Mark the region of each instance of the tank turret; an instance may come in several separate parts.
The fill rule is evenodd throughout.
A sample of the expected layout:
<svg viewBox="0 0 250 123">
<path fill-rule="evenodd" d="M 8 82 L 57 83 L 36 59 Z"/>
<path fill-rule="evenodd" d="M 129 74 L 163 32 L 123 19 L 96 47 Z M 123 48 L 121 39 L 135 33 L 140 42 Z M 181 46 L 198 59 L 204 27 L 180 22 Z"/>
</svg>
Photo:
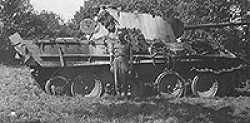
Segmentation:
<svg viewBox="0 0 250 123">
<path fill-rule="evenodd" d="M 157 39 L 164 40 L 168 40 L 168 42 L 174 42 L 176 38 L 180 37 L 183 32 L 184 24 L 180 21 L 177 19 L 170 19 L 165 20 L 159 16 L 153 16 L 149 14 L 141 13 L 124 12 L 114 9 L 104 9 L 106 10 L 102 10 L 99 12 L 98 21 L 95 34 L 93 35 L 93 39 L 97 39 L 101 37 L 106 36 L 111 32 L 114 33 L 114 30 L 113 32 L 108 30 L 109 27 L 114 27 L 117 29 L 126 28 L 131 29 L 136 28 L 134 29 L 139 29 L 143 34 L 145 36 L 146 40 L 152 40 Z"/>
</svg>

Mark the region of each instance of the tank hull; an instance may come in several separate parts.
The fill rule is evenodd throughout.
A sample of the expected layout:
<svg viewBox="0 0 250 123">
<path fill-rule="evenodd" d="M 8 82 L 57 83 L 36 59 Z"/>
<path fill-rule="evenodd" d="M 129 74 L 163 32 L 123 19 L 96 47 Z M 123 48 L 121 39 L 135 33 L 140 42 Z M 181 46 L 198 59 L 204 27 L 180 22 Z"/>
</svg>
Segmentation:
<svg viewBox="0 0 250 123">
<path fill-rule="evenodd" d="M 99 90 L 105 91 L 105 89 L 109 88 L 106 92 L 110 91 L 112 94 L 115 89 L 115 80 L 114 73 L 110 71 L 111 65 L 112 67 L 113 55 L 109 46 L 102 40 L 98 41 L 93 44 L 88 40 L 64 39 L 60 39 L 53 41 L 49 40 L 31 41 L 19 39 L 18 36 L 13 39 L 18 39 L 15 47 L 19 55 L 21 55 L 26 64 L 32 69 L 32 74 L 42 89 L 49 91 L 51 93 L 58 89 L 53 86 L 60 86 L 59 89 L 67 89 L 63 91 L 69 95 L 73 95 L 77 92 L 84 95 L 88 92 L 89 94 L 93 90 L 94 95 L 100 95 Z M 213 91 L 204 92 L 203 95 L 227 95 L 232 89 L 237 87 L 242 82 L 246 81 L 248 77 L 247 69 L 248 64 L 239 58 L 226 55 L 173 55 L 170 59 L 162 55 L 153 56 L 149 54 L 144 54 L 134 53 L 132 63 L 133 73 L 133 79 L 130 80 L 130 90 L 134 92 L 138 95 L 143 95 L 147 92 L 155 95 L 159 94 L 158 85 L 154 83 L 162 83 L 160 82 L 156 82 L 158 77 L 162 72 L 175 71 L 170 74 L 177 74 L 181 77 L 182 83 L 181 88 L 185 88 L 185 92 L 190 91 L 190 94 L 199 95 L 197 90 L 199 83 L 203 82 L 206 75 L 211 76 L 211 80 L 216 81 L 214 85 Z M 63 81 L 64 85 L 52 84 L 54 83 L 58 83 L 59 80 Z M 148 86 L 152 91 L 145 91 Z M 76 85 L 85 87 L 79 89 Z M 206 86 L 207 82 L 201 85 Z M 167 77 L 169 74 L 163 74 Z M 86 91 L 80 91 L 86 88 Z M 180 89 L 180 86 L 175 89 Z M 216 91 L 216 94 L 211 92 Z M 109 87 L 105 88 L 107 84 Z M 84 79 L 85 77 L 89 79 Z"/>
</svg>

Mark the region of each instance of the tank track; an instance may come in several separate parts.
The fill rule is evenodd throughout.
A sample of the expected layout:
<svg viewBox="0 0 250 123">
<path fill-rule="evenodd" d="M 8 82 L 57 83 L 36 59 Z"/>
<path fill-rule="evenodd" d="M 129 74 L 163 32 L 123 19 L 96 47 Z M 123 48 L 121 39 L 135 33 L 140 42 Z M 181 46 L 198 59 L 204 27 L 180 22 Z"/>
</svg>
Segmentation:
<svg viewBox="0 0 250 123">
<path fill-rule="evenodd" d="M 113 77 L 112 74 L 109 70 L 109 66 L 89 66 L 87 67 L 74 67 L 56 68 L 41 68 L 41 67 L 36 69 L 31 73 L 33 77 L 36 81 L 40 87 L 42 89 L 47 92 L 49 90 L 46 90 L 46 83 L 52 78 L 56 78 L 54 77 L 61 76 L 58 78 L 66 78 L 69 83 L 68 87 L 66 88 L 67 93 L 66 95 L 70 96 L 75 95 L 72 91 L 71 87 L 73 82 L 77 81 L 76 79 L 80 80 L 79 79 L 79 76 L 82 76 L 80 81 L 84 81 L 87 82 L 87 80 L 82 78 L 85 78 L 83 77 L 93 78 L 97 78 L 101 81 L 102 85 L 108 85 L 112 86 L 111 84 L 113 80 L 112 81 Z M 89 80 L 88 84 L 94 85 L 91 80 Z"/>
<path fill-rule="evenodd" d="M 221 69 L 213 69 L 206 67 L 201 68 L 195 67 L 190 67 L 190 75 L 186 75 L 182 73 L 179 73 L 181 77 L 185 79 L 184 86 L 189 86 L 183 92 L 185 96 L 191 94 L 191 95 L 200 96 L 194 93 L 192 89 L 192 84 L 196 75 L 201 74 L 205 74 L 205 76 L 212 74 L 219 82 L 218 86 L 218 91 L 215 96 L 230 96 L 249 95 L 249 93 L 243 92 L 238 92 L 242 90 L 246 89 L 246 83 L 249 78 L 248 76 L 250 72 L 249 66 L 241 64 L 238 66 Z M 102 95 L 103 92 L 107 93 L 111 95 L 115 95 L 114 84 L 114 79 L 113 75 L 110 71 L 110 66 L 109 65 L 105 66 L 92 66 L 84 67 L 48 68 L 38 67 L 32 71 L 32 75 L 35 79 L 39 86 L 45 91 L 46 82 L 51 78 L 59 75 L 68 79 L 70 84 L 67 90 L 67 95 L 71 96 L 73 95 L 71 86 L 77 76 L 81 75 L 87 75 L 87 76 L 100 79 L 102 86 Z M 135 70 L 138 77 L 134 81 L 134 82 L 129 85 L 130 88 L 133 93 L 133 96 L 143 97 L 152 96 L 156 95 L 160 93 L 157 87 L 154 83 L 157 78 L 162 72 L 167 65 L 163 65 L 155 66 L 151 65 L 145 66 L 141 65 L 135 66 Z M 152 70 L 151 73 L 144 70 Z M 92 87 L 94 86 L 94 82 L 92 82 Z"/>
<path fill-rule="evenodd" d="M 248 73 L 249 66 L 248 68 L 247 65 L 241 64 L 239 66 L 235 67 L 226 68 L 217 70 L 205 67 L 206 68 L 196 68 L 194 67 L 190 70 L 192 71 L 196 71 L 196 74 L 205 74 L 205 76 L 209 76 L 207 75 L 212 74 L 214 78 L 218 80 L 219 84 L 217 96 L 233 96 L 246 95 L 246 93 L 244 94 L 237 91 L 237 88 L 245 88 L 244 86 L 247 81 L 248 79 L 249 81 Z"/>
</svg>

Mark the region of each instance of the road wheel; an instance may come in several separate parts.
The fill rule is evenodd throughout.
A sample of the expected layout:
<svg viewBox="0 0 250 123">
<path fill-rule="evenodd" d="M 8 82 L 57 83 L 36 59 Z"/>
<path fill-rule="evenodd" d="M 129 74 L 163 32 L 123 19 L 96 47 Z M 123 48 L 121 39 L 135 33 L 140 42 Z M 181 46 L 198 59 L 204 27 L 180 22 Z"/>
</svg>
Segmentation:
<svg viewBox="0 0 250 123">
<path fill-rule="evenodd" d="M 191 85 L 191 89 L 194 95 L 201 97 L 205 97 L 205 98 L 209 97 L 213 97 L 218 93 L 219 83 L 216 79 L 216 77 L 212 74 L 204 73 L 200 73 L 194 77 Z"/>
<path fill-rule="evenodd" d="M 98 98 L 102 95 L 103 91 L 103 86 L 101 80 L 96 78 L 96 77 L 88 75 L 89 76 L 82 74 L 81 74 L 76 77 L 75 78 L 72 83 L 71 88 L 71 93 L 73 96 L 77 95 L 81 95 L 85 97 L 94 97 Z"/>
<path fill-rule="evenodd" d="M 181 97 L 183 93 L 184 87 L 184 80 L 178 73 L 174 72 L 164 72 L 160 74 L 157 78 L 155 82 L 155 83 L 157 86 L 159 92 L 161 96 L 166 98 L 173 97 Z"/>
<path fill-rule="evenodd" d="M 56 76 L 52 78 L 47 81 L 45 85 L 45 89 L 46 93 L 53 95 L 65 95 L 70 96 L 70 92 L 69 89 L 70 84 L 69 80 L 65 77 L 61 76 Z"/>
</svg>

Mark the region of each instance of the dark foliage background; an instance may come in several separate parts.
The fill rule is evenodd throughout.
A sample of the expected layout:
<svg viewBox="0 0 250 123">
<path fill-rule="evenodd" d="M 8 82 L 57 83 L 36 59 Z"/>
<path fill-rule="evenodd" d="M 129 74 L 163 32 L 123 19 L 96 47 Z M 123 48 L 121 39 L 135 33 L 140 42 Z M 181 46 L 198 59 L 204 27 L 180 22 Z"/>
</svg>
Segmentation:
<svg viewBox="0 0 250 123">
<path fill-rule="evenodd" d="M 30 2 L 30 0 L 0 0 L 0 20 L 2 24 L 0 34 L 0 62 L 5 63 L 15 63 L 14 56 L 15 52 L 8 39 L 9 36 L 17 31 L 23 38 L 28 39 L 39 39 L 46 38 L 71 36 L 72 35 L 71 31 L 70 26 L 66 25 L 63 21 L 59 16 L 52 12 L 49 12 L 44 10 L 39 13 L 34 11 L 33 7 Z"/>
<path fill-rule="evenodd" d="M 0 0 L 0 19 L 3 26 L 1 26 L 0 41 L 0 55 L 1 59 L 0 61 L 10 63 L 13 59 L 14 50 L 10 45 L 7 37 L 14 32 L 18 32 L 25 38 L 32 39 L 36 38 L 38 39 L 45 38 L 62 37 L 75 36 L 79 35 L 79 22 L 85 18 L 93 18 L 97 12 L 100 5 L 110 5 L 119 8 L 123 11 L 133 12 L 136 11 L 144 13 L 149 13 L 153 15 L 158 15 L 164 18 L 169 17 L 175 17 L 181 20 L 187 25 L 211 23 L 230 22 L 250 21 L 250 0 L 90 0 L 85 2 L 84 6 L 80 7 L 80 10 L 76 12 L 73 19 L 69 22 L 65 23 L 59 16 L 52 12 L 44 11 L 39 13 L 35 12 L 29 0 Z M 238 26 L 236 27 L 229 27 L 200 30 L 190 31 L 186 31 L 182 38 L 188 43 L 200 41 L 207 42 L 215 48 L 223 46 L 243 58 L 250 59 L 250 39 L 249 26 Z"/>
</svg>

